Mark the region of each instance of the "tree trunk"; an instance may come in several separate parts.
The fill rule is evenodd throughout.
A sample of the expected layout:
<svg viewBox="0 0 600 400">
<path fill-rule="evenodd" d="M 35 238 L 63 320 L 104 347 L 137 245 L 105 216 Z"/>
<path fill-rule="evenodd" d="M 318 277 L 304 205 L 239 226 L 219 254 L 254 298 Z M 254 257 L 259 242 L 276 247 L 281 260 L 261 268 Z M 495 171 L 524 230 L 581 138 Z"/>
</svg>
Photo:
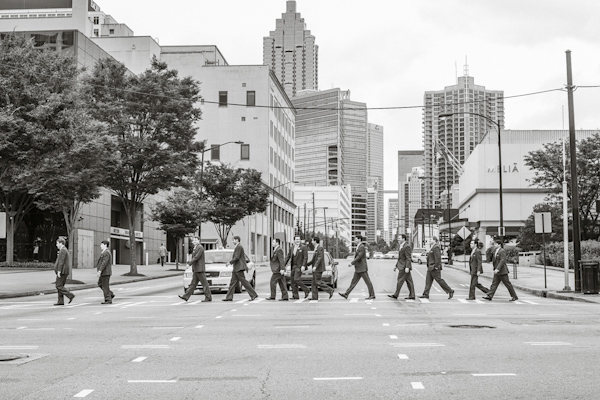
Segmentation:
<svg viewBox="0 0 600 400">
<path fill-rule="evenodd" d="M 138 272 L 136 259 L 137 253 L 137 249 L 135 237 L 135 222 L 137 214 L 137 207 L 135 202 L 131 200 L 129 207 L 125 207 L 129 223 L 129 231 L 130 253 L 130 271 L 128 275 L 135 276 L 139 275 Z"/>
<path fill-rule="evenodd" d="M 176 240 L 175 259 L 176 261 L 176 270 L 179 270 L 178 265 L 179 267 L 178 258 L 178 251 L 180 243 L 180 238 L 176 237 L 175 236 Z"/>
<path fill-rule="evenodd" d="M 6 265 L 12 265 L 14 261 L 14 234 L 15 226 L 13 217 L 7 217 L 6 245 Z"/>
</svg>

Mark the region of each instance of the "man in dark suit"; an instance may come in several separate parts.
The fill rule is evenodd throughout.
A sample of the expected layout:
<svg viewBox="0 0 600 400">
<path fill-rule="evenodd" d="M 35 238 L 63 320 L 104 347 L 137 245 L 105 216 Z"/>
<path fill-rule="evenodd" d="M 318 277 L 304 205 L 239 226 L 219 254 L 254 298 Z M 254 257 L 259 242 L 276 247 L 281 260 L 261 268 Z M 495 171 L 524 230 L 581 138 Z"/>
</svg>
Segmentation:
<svg viewBox="0 0 600 400">
<path fill-rule="evenodd" d="M 508 277 L 509 271 L 506 262 L 506 252 L 501 243 L 499 243 L 493 254 L 493 258 L 494 276 L 489 290 L 487 294 L 483 299 L 491 301 L 501 281 L 506 286 L 511 296 L 510 301 L 515 301 L 519 299 Z"/>
<path fill-rule="evenodd" d="M 471 242 L 472 252 L 469 261 L 471 279 L 470 283 L 469 294 L 467 300 L 475 300 L 475 288 L 477 288 L 483 292 L 488 294 L 488 289 L 486 288 L 478 282 L 478 276 L 483 273 L 482 264 L 482 258 L 481 249 L 484 245 L 476 239 Z"/>
<path fill-rule="evenodd" d="M 341 296 L 347 299 L 349 295 L 361 278 L 362 278 L 367 286 L 369 294 L 368 300 L 375 299 L 375 296 L 373 286 L 368 274 L 367 256 L 366 255 L 367 251 L 366 246 L 363 242 L 363 238 L 358 235 L 355 238 L 355 244 L 357 247 L 354 260 L 347 266 L 355 266 L 355 272 L 349 288 L 343 293 L 337 293 Z"/>
<path fill-rule="evenodd" d="M 65 239 L 60 238 L 56 241 L 56 245 L 59 251 L 54 270 L 56 275 L 56 279 L 55 283 L 58 294 L 58 301 L 54 304 L 55 306 L 64 305 L 64 297 L 69 298 L 69 303 L 71 303 L 75 296 L 69 290 L 65 288 L 66 281 L 71 272 L 70 255 L 66 245 Z"/>
<path fill-rule="evenodd" d="M 415 299 L 415 295 L 414 284 L 411 273 L 412 267 L 412 249 L 410 245 L 406 240 L 406 234 L 399 234 L 399 249 L 398 260 L 396 265 L 394 271 L 398 270 L 398 274 L 396 290 L 394 294 L 387 296 L 392 298 L 397 299 L 405 281 L 409 290 L 409 296 L 405 299 Z"/>
<path fill-rule="evenodd" d="M 310 295 L 310 289 L 301 281 L 302 268 L 307 269 L 308 250 L 304 244 L 303 245 L 299 236 L 295 236 L 294 245 L 287 257 L 285 263 L 287 265 L 289 261 L 291 267 L 290 276 L 290 282 L 292 290 L 293 299 L 299 299 L 298 285 L 305 293 L 305 299 Z"/>
<path fill-rule="evenodd" d="M 205 252 L 204 247 L 200 244 L 200 240 L 197 236 L 192 239 L 193 248 L 192 257 L 187 264 L 192 266 L 193 276 L 191 283 L 183 296 L 177 296 L 186 302 L 193 295 L 198 283 L 201 283 L 204 292 L 205 298 L 202 302 L 212 302 L 212 297 L 209 283 L 206 277 L 205 260 Z"/>
<path fill-rule="evenodd" d="M 429 298 L 429 293 L 434 279 L 449 296 L 448 299 L 453 297 L 454 292 L 441 277 L 442 264 L 441 263 L 441 251 L 438 238 L 433 236 L 433 241 L 434 243 L 427 256 L 427 265 L 426 284 L 422 296 L 418 296 L 421 298 Z"/>
<path fill-rule="evenodd" d="M 246 289 L 250 297 L 250 301 L 255 300 L 258 296 L 254 289 L 246 279 L 244 274 L 248 269 L 245 258 L 245 253 L 240 241 L 241 241 L 239 236 L 234 236 L 233 238 L 234 250 L 232 258 L 227 265 L 232 265 L 233 267 L 232 277 L 230 282 L 230 286 L 225 299 L 222 301 L 232 301 L 234 292 L 239 281 Z"/>
<path fill-rule="evenodd" d="M 313 269 L 312 279 L 311 286 L 312 296 L 311 300 L 318 300 L 318 289 L 319 287 L 328 293 L 329 293 L 329 298 L 333 297 L 334 290 L 322 281 L 322 275 L 325 270 L 325 256 L 323 247 L 320 244 L 320 239 L 316 236 L 313 240 L 313 245 L 315 249 L 312 260 L 306 264 L 308 265 L 312 265 Z"/>
<path fill-rule="evenodd" d="M 107 240 L 103 240 L 100 245 L 101 253 L 96 266 L 97 269 L 98 285 L 103 291 L 104 301 L 100 304 L 112 304 L 112 300 L 115 296 L 113 292 L 110 289 L 109 285 L 110 279 L 112 272 L 112 257 L 109 250 L 109 243 Z"/>
<path fill-rule="evenodd" d="M 284 274 L 285 272 L 285 264 L 283 251 L 280 245 L 280 239 L 274 238 L 274 247 L 273 254 L 270 261 L 270 265 L 272 272 L 270 283 L 270 297 L 265 300 L 276 300 L 276 287 L 278 283 L 282 293 L 281 301 L 288 301 L 289 297 L 288 296 L 286 279 Z"/>
</svg>

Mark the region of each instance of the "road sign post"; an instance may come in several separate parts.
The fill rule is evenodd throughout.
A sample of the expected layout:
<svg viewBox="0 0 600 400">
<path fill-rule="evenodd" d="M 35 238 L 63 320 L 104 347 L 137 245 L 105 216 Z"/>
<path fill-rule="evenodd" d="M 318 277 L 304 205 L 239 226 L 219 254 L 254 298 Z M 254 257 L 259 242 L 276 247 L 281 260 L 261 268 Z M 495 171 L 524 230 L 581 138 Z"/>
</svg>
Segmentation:
<svg viewBox="0 0 600 400">
<path fill-rule="evenodd" d="M 534 213 L 535 233 L 541 233 L 543 241 L 543 257 L 544 275 L 545 289 L 547 289 L 547 281 L 545 257 L 546 256 L 545 247 L 545 233 L 552 233 L 551 224 L 551 212 L 540 212 L 538 213 Z"/>
</svg>

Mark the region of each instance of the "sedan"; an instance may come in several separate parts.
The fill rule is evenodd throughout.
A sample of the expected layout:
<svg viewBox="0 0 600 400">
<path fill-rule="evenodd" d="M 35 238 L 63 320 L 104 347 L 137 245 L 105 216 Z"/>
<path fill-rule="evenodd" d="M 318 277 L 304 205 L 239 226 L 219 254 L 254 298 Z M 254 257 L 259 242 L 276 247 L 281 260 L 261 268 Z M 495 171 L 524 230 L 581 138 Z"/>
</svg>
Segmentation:
<svg viewBox="0 0 600 400">
<path fill-rule="evenodd" d="M 220 290 L 218 291 L 228 290 L 233 271 L 233 267 L 226 264 L 231 260 L 233 253 L 233 249 L 219 249 L 217 250 L 209 250 L 205 251 L 205 256 L 206 276 L 211 290 Z M 246 278 L 253 288 L 256 282 L 256 273 L 254 264 L 246 255 L 245 258 L 248 269 L 245 273 Z M 192 268 L 190 265 L 186 270 L 183 276 L 183 286 L 185 292 L 191 283 L 193 276 Z M 243 288 L 240 282 L 235 289 L 235 293 L 241 293 Z M 196 289 L 204 289 L 199 282 Z"/>
<path fill-rule="evenodd" d="M 324 252 L 325 256 L 325 270 L 322 275 L 322 280 L 327 284 L 333 288 L 337 288 L 338 278 L 338 262 L 334 261 L 330 254 L 328 252 Z M 312 281 L 312 268 L 309 266 L 306 271 L 302 267 L 302 274 L 301 279 L 304 284 L 310 286 Z M 289 288 L 290 286 L 291 266 L 287 266 L 285 271 L 285 275 L 287 282 Z M 312 260 L 313 255 L 315 251 L 308 251 L 308 260 Z"/>
</svg>

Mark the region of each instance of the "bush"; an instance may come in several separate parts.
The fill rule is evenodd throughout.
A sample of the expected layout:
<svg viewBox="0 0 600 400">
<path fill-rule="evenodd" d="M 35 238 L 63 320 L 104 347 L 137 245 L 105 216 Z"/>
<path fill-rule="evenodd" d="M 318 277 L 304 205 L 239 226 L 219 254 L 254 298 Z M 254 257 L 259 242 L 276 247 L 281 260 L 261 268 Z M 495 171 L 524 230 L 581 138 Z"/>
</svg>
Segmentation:
<svg viewBox="0 0 600 400">
<path fill-rule="evenodd" d="M 519 252 L 522 252 L 522 249 L 518 247 L 505 245 L 506 255 L 507 255 L 506 262 L 508 263 L 512 263 L 517 264 L 519 259 Z"/>
<path fill-rule="evenodd" d="M 564 268 L 564 257 L 563 242 L 554 242 L 550 243 L 546 243 L 545 252 L 546 265 L 556 266 L 554 267 Z M 581 260 L 600 259 L 600 242 L 593 240 L 589 240 L 585 241 L 581 241 Z M 569 243 L 569 268 L 574 269 L 573 243 Z M 543 249 L 540 258 L 544 256 L 544 252 Z"/>
<path fill-rule="evenodd" d="M 0 262 L 0 267 L 7 268 L 26 268 L 47 269 L 53 269 L 54 267 L 54 263 L 44 262 L 36 262 L 30 261 L 22 262 L 14 261 L 13 263 L 9 265 L 8 266 L 6 262 Z"/>
</svg>

